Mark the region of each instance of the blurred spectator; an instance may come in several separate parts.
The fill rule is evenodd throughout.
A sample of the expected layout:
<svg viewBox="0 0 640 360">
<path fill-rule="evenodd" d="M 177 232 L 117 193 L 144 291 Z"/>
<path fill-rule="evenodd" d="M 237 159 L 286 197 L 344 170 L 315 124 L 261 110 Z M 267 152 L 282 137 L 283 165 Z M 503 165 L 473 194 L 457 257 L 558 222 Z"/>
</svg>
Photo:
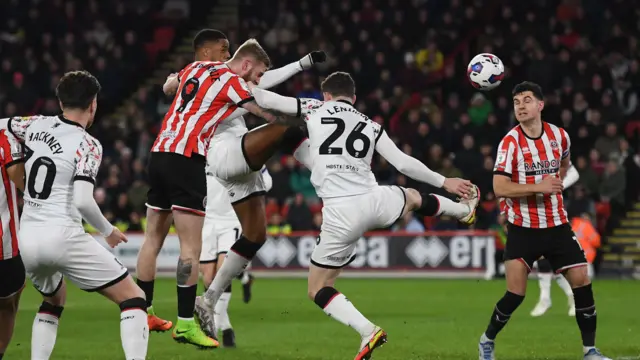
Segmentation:
<svg viewBox="0 0 640 360">
<path fill-rule="evenodd" d="M 616 157 L 612 157 L 607 163 L 601 184 L 600 185 L 599 192 L 602 200 L 611 204 L 612 213 L 618 215 L 623 214 L 625 210 L 625 201 L 626 179 L 625 170 L 621 168 L 618 163 L 618 159 Z"/>
<path fill-rule="evenodd" d="M 292 231 L 302 231 L 310 229 L 312 225 L 313 216 L 311 211 L 305 201 L 304 195 L 300 193 L 297 193 L 294 198 L 293 202 L 287 206 L 286 210 L 283 210 L 286 214 L 287 223 L 290 224 Z"/>
<path fill-rule="evenodd" d="M 292 230 L 291 226 L 284 221 L 282 215 L 276 212 L 277 213 L 273 213 L 269 219 L 267 226 L 267 234 L 273 236 L 290 234 Z"/>
<path fill-rule="evenodd" d="M 595 143 L 595 148 L 605 159 L 609 158 L 611 154 L 619 151 L 621 138 L 618 134 L 618 130 L 615 123 L 608 123 L 605 128 L 604 135 L 598 137 Z"/>
</svg>

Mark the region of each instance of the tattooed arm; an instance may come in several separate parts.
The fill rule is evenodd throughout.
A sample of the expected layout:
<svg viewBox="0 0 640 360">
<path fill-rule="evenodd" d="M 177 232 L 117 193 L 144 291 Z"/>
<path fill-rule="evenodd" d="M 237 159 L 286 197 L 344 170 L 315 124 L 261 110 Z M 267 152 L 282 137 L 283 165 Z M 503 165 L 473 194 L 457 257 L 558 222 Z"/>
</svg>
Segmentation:
<svg viewBox="0 0 640 360">
<path fill-rule="evenodd" d="M 290 126 L 298 126 L 304 124 L 303 120 L 297 117 L 285 114 L 272 112 L 265 109 L 261 107 L 254 101 L 250 101 L 243 104 L 242 103 L 242 107 L 251 113 L 268 121 L 268 122 Z"/>
</svg>

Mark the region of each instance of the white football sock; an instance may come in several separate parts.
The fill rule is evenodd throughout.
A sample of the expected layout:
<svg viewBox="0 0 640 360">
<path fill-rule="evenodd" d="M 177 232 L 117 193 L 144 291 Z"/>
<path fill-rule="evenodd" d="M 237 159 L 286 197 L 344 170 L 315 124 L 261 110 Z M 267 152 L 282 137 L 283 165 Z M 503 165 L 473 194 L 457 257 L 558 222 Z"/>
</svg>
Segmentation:
<svg viewBox="0 0 640 360">
<path fill-rule="evenodd" d="M 228 309 L 229 303 L 231 296 L 231 292 L 224 292 L 220 297 L 218 301 L 215 306 L 214 313 L 214 322 L 216 327 L 216 331 L 219 330 L 221 331 L 232 328 L 229 317 L 228 313 Z"/>
<path fill-rule="evenodd" d="M 438 195 L 434 194 L 430 194 L 438 200 L 439 204 L 439 208 L 435 216 L 444 215 L 449 215 L 454 217 L 459 218 L 463 217 L 469 214 L 470 209 L 468 205 L 452 201 L 451 199 Z"/>
<path fill-rule="evenodd" d="M 149 331 L 147 320 L 147 313 L 140 309 L 135 309 L 126 309 L 121 312 L 120 332 L 122 345 L 125 354 L 126 360 L 144 360 L 146 357 L 148 345 Z"/>
<path fill-rule="evenodd" d="M 59 321 L 58 317 L 47 313 L 37 313 L 32 328 L 31 351 L 31 360 L 48 360 L 52 353 L 56 340 Z"/>
<path fill-rule="evenodd" d="M 573 291 L 570 284 L 569 283 L 564 276 L 560 274 L 561 275 L 556 275 L 555 279 L 557 283 L 563 291 L 568 298 L 572 300 L 573 298 Z"/>
<path fill-rule="evenodd" d="M 550 304 L 551 302 L 551 293 L 550 295 L 551 287 L 551 282 L 553 275 L 552 273 L 539 273 L 538 276 L 539 280 L 540 294 L 539 302 L 544 302 Z"/>
<path fill-rule="evenodd" d="M 325 313 L 343 324 L 351 327 L 354 329 L 363 337 L 370 335 L 375 329 L 375 325 L 362 315 L 354 306 L 343 294 L 339 293 L 327 304 L 323 310 Z"/>
<path fill-rule="evenodd" d="M 234 278 L 242 272 L 250 261 L 233 251 L 229 251 L 224 262 L 216 274 L 210 286 L 205 293 L 205 300 L 208 305 L 215 307 L 220 297 L 231 283 Z"/>
<path fill-rule="evenodd" d="M 250 282 L 250 276 L 251 262 L 249 262 L 242 274 L 241 281 L 242 284 L 244 285 Z"/>
</svg>

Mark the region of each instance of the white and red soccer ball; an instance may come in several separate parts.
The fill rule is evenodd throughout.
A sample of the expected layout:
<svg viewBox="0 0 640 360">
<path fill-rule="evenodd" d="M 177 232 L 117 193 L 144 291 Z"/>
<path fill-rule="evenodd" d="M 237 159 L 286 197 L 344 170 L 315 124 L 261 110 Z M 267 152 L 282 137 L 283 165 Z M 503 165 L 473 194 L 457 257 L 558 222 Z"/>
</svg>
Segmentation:
<svg viewBox="0 0 640 360">
<path fill-rule="evenodd" d="M 467 75 L 470 82 L 475 88 L 484 91 L 492 90 L 501 84 L 505 75 L 505 70 L 502 61 L 495 55 L 487 53 L 482 53 L 475 56 L 470 62 L 467 69 Z"/>
</svg>

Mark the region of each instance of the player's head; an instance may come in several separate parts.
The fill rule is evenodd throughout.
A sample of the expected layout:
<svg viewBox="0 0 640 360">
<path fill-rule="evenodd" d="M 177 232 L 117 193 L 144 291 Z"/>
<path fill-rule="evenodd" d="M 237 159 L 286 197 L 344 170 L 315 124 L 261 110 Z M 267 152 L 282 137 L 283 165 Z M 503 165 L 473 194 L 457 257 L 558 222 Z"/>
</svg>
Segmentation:
<svg viewBox="0 0 640 360">
<path fill-rule="evenodd" d="M 329 101 L 338 98 L 344 98 L 349 100 L 354 104 L 356 100 L 355 89 L 355 82 L 349 73 L 343 72 L 335 72 L 326 77 L 325 79 L 321 84 L 321 89 L 325 101 Z"/>
<path fill-rule="evenodd" d="M 203 29 L 196 34 L 193 41 L 193 47 L 197 61 L 225 61 L 230 58 L 229 47 L 229 42 L 225 34 L 219 30 L 209 29 Z"/>
<path fill-rule="evenodd" d="M 271 61 L 267 53 L 255 39 L 249 39 L 238 48 L 234 54 L 229 64 L 233 71 L 245 80 L 258 84 L 262 76 L 271 66 Z"/>
<path fill-rule="evenodd" d="M 544 101 L 541 87 L 535 83 L 526 81 L 516 85 L 512 92 L 515 117 L 521 123 L 541 118 L 541 113 L 544 107 Z"/>
<path fill-rule="evenodd" d="M 65 73 L 60 80 L 56 88 L 56 94 L 61 108 L 64 113 L 76 113 L 87 121 L 86 126 L 89 127 L 93 123 L 97 107 L 97 96 L 101 88 L 99 81 L 93 75 L 88 72 L 84 71 L 73 71 Z"/>
</svg>

